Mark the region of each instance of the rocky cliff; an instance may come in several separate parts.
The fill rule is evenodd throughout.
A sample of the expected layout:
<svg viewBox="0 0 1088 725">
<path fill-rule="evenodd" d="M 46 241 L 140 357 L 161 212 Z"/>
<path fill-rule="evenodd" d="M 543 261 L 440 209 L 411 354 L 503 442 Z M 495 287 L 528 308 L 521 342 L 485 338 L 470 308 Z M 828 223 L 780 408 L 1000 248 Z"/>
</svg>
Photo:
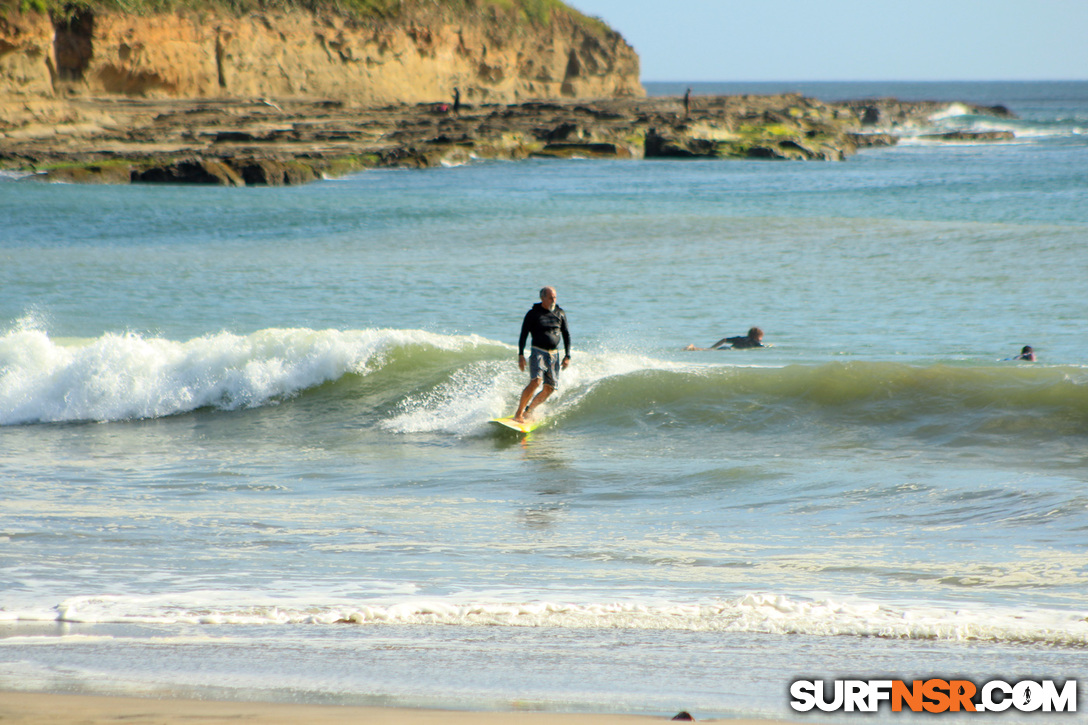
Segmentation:
<svg viewBox="0 0 1088 725">
<path fill-rule="evenodd" d="M 466 102 L 509 103 L 533 99 L 643 96 L 637 55 L 619 34 L 560 5 L 542 23 L 517 16 L 517 5 L 484 3 L 468 14 L 436 10 L 365 22 L 330 13 L 320 14 L 292 8 L 236 16 L 222 10 L 146 15 L 85 9 L 58 19 L 45 13 L 8 11 L 0 17 L 0 105 L 71 96 L 122 96 L 146 98 L 324 98 L 361 106 L 452 100 L 455 87 Z"/>
<path fill-rule="evenodd" d="M 108 0 L 0 0 L 0 166 L 29 180 L 128 183 L 294 184 L 372 167 L 420 167 L 492 159 L 539 157 L 843 160 L 861 148 L 894 144 L 905 129 L 925 129 L 932 114 L 948 112 L 947 104 L 880 99 L 830 104 L 796 94 L 684 98 L 646 98 L 638 79 L 638 57 L 617 33 L 554 0 L 347 0 L 372 10 L 362 16 L 298 8 L 297 2 L 325 8 L 341 0 L 200 0 L 201 8 L 151 14 L 91 9 Z M 52 13 L 14 11 L 12 2 L 52 8 Z M 122 0 L 164 7 L 198 0 Z M 255 3 L 264 10 L 230 14 L 227 5 Z M 963 113 L 1009 114 L 1003 107 L 982 109 L 960 105 Z"/>
</svg>

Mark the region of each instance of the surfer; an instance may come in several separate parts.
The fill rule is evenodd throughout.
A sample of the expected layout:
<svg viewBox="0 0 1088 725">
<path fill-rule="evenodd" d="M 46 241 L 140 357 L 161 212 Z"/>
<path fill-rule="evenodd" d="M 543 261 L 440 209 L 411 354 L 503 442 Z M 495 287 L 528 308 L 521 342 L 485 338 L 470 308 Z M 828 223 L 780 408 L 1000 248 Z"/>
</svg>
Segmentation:
<svg viewBox="0 0 1088 725">
<path fill-rule="evenodd" d="M 512 419 L 520 423 L 525 422 L 535 408 L 545 401 L 557 388 L 560 369 L 566 369 L 570 362 L 570 336 L 565 312 L 556 304 L 557 294 L 554 287 L 548 286 L 540 290 L 540 302 L 533 305 L 524 318 L 519 338 L 518 370 L 525 371 L 527 362 L 524 352 L 526 341 L 531 337 L 529 367 L 531 379 L 522 392 L 517 410 Z M 561 339 L 563 343 L 565 354 L 560 362 L 558 348 Z M 536 393 L 542 382 L 542 388 Z"/>
<path fill-rule="evenodd" d="M 683 349 L 690 351 L 701 350 L 712 350 L 723 349 L 727 344 L 733 349 L 744 349 L 749 348 L 766 347 L 762 344 L 763 332 L 759 327 L 751 327 L 746 336 L 736 336 L 724 338 L 715 343 L 708 348 L 700 348 L 691 344 Z"/>
<path fill-rule="evenodd" d="M 1034 362 L 1036 361 L 1036 357 L 1032 347 L 1026 344 L 1022 349 L 1020 354 L 1012 359 L 1015 360 L 1020 360 Z"/>
</svg>

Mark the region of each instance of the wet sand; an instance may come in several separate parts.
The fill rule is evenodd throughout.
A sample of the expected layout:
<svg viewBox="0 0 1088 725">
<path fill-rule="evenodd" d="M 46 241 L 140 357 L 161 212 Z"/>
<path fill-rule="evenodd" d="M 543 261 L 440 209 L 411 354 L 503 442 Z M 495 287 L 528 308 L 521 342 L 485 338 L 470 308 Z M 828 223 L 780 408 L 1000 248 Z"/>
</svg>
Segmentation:
<svg viewBox="0 0 1088 725">
<path fill-rule="evenodd" d="M 7 725 L 189 725 L 195 721 L 205 725 L 341 725 L 365 723 L 371 725 L 499 725 L 506 723 L 525 725 L 647 725 L 670 722 L 670 717 L 609 714 L 577 714 L 538 712 L 473 712 L 348 706 L 154 699 L 12 692 L 0 692 L 0 722 Z M 735 725 L 779 724 L 785 721 L 741 719 L 717 720 Z"/>
</svg>

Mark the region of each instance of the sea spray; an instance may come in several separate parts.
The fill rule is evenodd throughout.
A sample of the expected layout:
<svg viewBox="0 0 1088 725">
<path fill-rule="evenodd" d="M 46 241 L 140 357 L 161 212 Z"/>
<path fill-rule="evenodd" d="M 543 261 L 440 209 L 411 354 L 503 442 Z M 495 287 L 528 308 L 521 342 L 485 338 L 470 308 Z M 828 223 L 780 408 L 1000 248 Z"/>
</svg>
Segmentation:
<svg viewBox="0 0 1088 725">
<path fill-rule="evenodd" d="M 180 342 L 133 333 L 109 333 L 89 341 L 52 340 L 44 331 L 19 328 L 0 338 L 0 425 L 49 422 L 110 421 L 155 418 L 211 407 L 230 411 L 272 404 L 349 373 L 363 374 L 373 366 L 382 366 L 385 354 L 398 346 L 420 344 L 453 349 L 480 343 L 475 338 L 432 335 L 421 331 L 269 329 L 242 336 L 224 332 Z"/>
</svg>

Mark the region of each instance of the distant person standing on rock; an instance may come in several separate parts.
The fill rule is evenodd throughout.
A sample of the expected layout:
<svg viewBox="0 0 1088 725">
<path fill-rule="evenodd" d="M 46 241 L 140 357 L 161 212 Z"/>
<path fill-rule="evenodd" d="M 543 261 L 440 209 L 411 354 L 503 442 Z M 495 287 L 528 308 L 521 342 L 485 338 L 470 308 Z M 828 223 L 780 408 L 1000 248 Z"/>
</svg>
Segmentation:
<svg viewBox="0 0 1088 725">
<path fill-rule="evenodd" d="M 689 87 L 685 92 L 683 101 L 684 105 L 685 117 L 688 117 L 690 114 L 690 101 L 692 89 Z"/>
<path fill-rule="evenodd" d="M 453 112 L 459 112 L 461 104 L 461 98 L 459 88 L 455 86 L 454 91 Z"/>
</svg>

